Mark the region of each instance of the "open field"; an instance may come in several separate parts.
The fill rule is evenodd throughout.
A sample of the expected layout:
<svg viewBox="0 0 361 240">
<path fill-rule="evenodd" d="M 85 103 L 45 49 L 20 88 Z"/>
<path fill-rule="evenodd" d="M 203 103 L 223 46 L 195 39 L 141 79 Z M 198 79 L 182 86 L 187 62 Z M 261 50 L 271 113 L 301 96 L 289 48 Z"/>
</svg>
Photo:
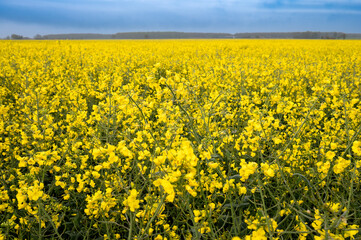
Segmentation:
<svg viewBox="0 0 361 240">
<path fill-rule="evenodd" d="M 249 239 L 349 239 L 360 238 L 361 212 L 361 40 L 161 40 L 135 41 L 0 41 L 0 239 Z"/>
</svg>

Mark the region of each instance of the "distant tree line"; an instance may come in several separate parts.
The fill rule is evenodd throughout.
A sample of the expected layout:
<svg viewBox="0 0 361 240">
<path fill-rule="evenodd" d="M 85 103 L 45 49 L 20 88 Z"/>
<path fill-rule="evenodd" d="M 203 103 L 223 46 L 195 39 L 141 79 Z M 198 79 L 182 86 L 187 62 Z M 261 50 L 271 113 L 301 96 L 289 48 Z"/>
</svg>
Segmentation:
<svg viewBox="0 0 361 240">
<path fill-rule="evenodd" d="M 306 32 L 279 32 L 261 33 L 263 32 L 255 33 L 239 33 L 235 34 L 236 39 L 237 38 L 265 38 L 286 39 L 344 39 L 348 38 L 346 33 L 338 32 L 316 32 L 308 31 Z M 358 37 L 361 37 L 361 33 L 360 36 Z"/>
<path fill-rule="evenodd" d="M 30 39 L 32 38 L 24 37 L 21 35 L 13 34 L 10 36 L 8 36 L 4 39 L 11 40 L 9 39 L 16 40 Z"/>
<path fill-rule="evenodd" d="M 352 33 L 352 34 L 340 32 L 318 32 L 308 31 L 306 32 L 268 32 L 246 33 L 238 33 L 234 34 L 224 33 L 208 33 L 186 32 L 125 32 L 113 34 L 101 34 L 85 33 L 63 34 L 53 34 L 43 35 L 37 34 L 32 38 L 36 40 L 67 39 L 116 39 L 218 39 L 234 38 L 241 39 L 361 39 L 361 33 Z M 14 40 L 31 39 L 22 36 L 22 35 L 13 34 L 5 38 Z"/>
<path fill-rule="evenodd" d="M 227 33 L 196 33 L 174 32 L 122 32 L 124 33 L 108 34 L 53 34 L 41 36 L 37 35 L 35 39 L 183 39 L 204 38 L 232 38 L 234 35 Z"/>
</svg>

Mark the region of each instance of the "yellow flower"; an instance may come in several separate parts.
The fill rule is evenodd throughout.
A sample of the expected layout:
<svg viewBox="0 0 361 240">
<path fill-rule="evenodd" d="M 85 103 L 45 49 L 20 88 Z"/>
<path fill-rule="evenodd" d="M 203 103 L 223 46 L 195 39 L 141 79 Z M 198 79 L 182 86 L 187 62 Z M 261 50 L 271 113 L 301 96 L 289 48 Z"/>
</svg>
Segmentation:
<svg viewBox="0 0 361 240">
<path fill-rule="evenodd" d="M 18 208 L 21 209 L 26 207 L 27 205 L 26 201 L 27 199 L 27 195 L 23 194 L 24 193 L 20 190 L 18 190 L 18 192 L 16 196 L 18 203 Z"/>
<path fill-rule="evenodd" d="M 34 186 L 29 187 L 27 193 L 27 194 L 29 198 L 29 200 L 37 201 L 37 200 L 43 196 L 43 191 L 41 189 L 43 188 L 43 184 L 41 183 L 39 186 L 36 182 L 34 185 Z"/>
<path fill-rule="evenodd" d="M 167 180 L 163 179 L 158 179 L 152 183 L 156 186 L 162 186 L 165 192 L 168 194 L 166 198 L 167 201 L 172 202 L 174 201 L 175 194 L 173 185 Z"/>
<path fill-rule="evenodd" d="M 350 237 L 351 239 L 355 239 L 354 234 L 355 236 L 358 232 L 359 234 L 359 225 L 350 225 L 346 227 L 348 228 L 344 231 L 344 237 L 346 238 Z"/>
<path fill-rule="evenodd" d="M 103 153 L 102 149 L 96 148 L 97 149 L 93 149 L 92 154 L 93 154 L 93 158 L 96 159 L 101 155 L 102 155 L 102 151 Z"/>
<path fill-rule="evenodd" d="M 65 194 L 63 197 L 64 200 L 68 200 L 70 197 L 70 195 L 69 194 Z"/>
<path fill-rule="evenodd" d="M 352 150 L 356 156 L 361 156 L 361 141 L 354 141 L 352 146 Z"/>
<path fill-rule="evenodd" d="M 319 162 L 316 164 L 318 167 L 318 171 L 323 174 L 327 174 L 331 164 L 330 163 L 329 161 L 325 162 Z"/>
<path fill-rule="evenodd" d="M 267 178 L 274 177 L 275 175 L 275 174 L 274 170 L 270 167 L 268 163 L 261 163 L 261 168 L 265 176 L 269 177 Z"/>
<path fill-rule="evenodd" d="M 157 235 L 154 239 L 155 240 L 163 240 L 163 237 L 161 235 Z"/>
<path fill-rule="evenodd" d="M 347 160 L 341 157 L 339 157 L 337 161 L 336 162 L 336 163 L 333 168 L 333 170 L 335 174 L 339 174 L 343 172 L 344 172 L 344 171 L 351 163 L 351 161 L 349 160 Z"/>
<path fill-rule="evenodd" d="M 321 217 L 320 213 L 318 209 L 315 210 L 315 214 L 314 216 L 315 220 L 313 221 L 311 225 L 312 225 L 312 227 L 316 230 L 320 230 L 322 227 L 323 219 Z"/>
<path fill-rule="evenodd" d="M 200 219 L 202 219 L 201 211 L 197 210 L 193 210 L 194 215 L 194 217 L 195 215 L 194 220 L 196 223 L 200 221 Z"/>
<path fill-rule="evenodd" d="M 240 177 L 241 175 L 241 180 L 244 182 L 248 179 L 250 175 L 254 174 L 257 169 L 258 165 L 257 163 L 253 162 L 246 163 L 245 160 L 242 159 L 241 162 L 241 167 L 239 171 Z"/>
<path fill-rule="evenodd" d="M 137 198 L 138 193 L 136 189 L 132 189 L 130 192 L 130 194 L 127 199 L 123 201 L 124 206 L 126 206 L 132 212 L 136 212 L 134 211 L 140 207 L 139 202 L 140 202 Z"/>
<path fill-rule="evenodd" d="M 103 168 L 101 165 L 98 165 L 94 167 L 94 170 L 98 172 Z"/>
<path fill-rule="evenodd" d="M 92 171 L 91 173 L 94 178 L 97 179 L 101 176 L 100 175 L 97 171 Z"/>
<path fill-rule="evenodd" d="M 331 151 L 328 151 L 325 156 L 326 156 L 326 159 L 331 160 L 335 157 L 336 153 L 335 155 L 335 152 Z"/>
<path fill-rule="evenodd" d="M 251 236 L 247 236 L 246 239 L 255 240 L 267 240 L 266 233 L 263 228 L 261 228 L 257 230 L 252 232 Z"/>
<path fill-rule="evenodd" d="M 277 144 L 283 143 L 282 142 L 282 140 L 280 138 L 276 137 L 277 138 L 273 138 L 274 143 Z"/>
<path fill-rule="evenodd" d="M 338 212 L 341 206 L 340 207 L 340 203 L 336 203 L 328 202 L 330 203 L 326 203 L 326 205 L 331 211 L 335 213 Z"/>
<path fill-rule="evenodd" d="M 216 169 L 219 165 L 219 163 L 214 162 L 210 162 L 212 163 L 209 163 L 209 167 L 213 169 Z"/>
</svg>

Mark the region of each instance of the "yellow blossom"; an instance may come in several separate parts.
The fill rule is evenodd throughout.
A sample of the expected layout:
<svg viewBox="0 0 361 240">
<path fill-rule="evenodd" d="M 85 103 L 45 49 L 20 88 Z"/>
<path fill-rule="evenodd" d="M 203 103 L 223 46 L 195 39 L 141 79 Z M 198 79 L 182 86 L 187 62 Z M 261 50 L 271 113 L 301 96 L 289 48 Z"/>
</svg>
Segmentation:
<svg viewBox="0 0 361 240">
<path fill-rule="evenodd" d="M 136 212 L 134 211 L 140 207 L 139 202 L 141 202 L 137 199 L 138 193 L 136 189 L 132 189 L 130 192 L 130 194 L 127 199 L 124 200 L 123 203 L 125 207 L 128 207 L 131 212 Z"/>
</svg>

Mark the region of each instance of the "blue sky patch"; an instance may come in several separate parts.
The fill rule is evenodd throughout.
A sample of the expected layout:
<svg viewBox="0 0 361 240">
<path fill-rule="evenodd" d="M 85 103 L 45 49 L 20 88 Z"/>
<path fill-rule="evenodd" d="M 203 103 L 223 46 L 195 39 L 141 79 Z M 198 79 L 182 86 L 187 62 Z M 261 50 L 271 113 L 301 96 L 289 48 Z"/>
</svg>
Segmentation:
<svg viewBox="0 0 361 240">
<path fill-rule="evenodd" d="M 297 31 L 326 31 L 361 32 L 361 0 L 293 0 L 259 0 L 247 1 L 225 0 L 181 0 L 80 0 L 76 1 L 64 0 L 0 0 L 0 37 L 4 37 L 13 33 L 20 34 L 31 37 L 37 34 L 78 32 L 111 33 L 130 31 L 176 31 L 199 32 L 274 32 Z"/>
</svg>

